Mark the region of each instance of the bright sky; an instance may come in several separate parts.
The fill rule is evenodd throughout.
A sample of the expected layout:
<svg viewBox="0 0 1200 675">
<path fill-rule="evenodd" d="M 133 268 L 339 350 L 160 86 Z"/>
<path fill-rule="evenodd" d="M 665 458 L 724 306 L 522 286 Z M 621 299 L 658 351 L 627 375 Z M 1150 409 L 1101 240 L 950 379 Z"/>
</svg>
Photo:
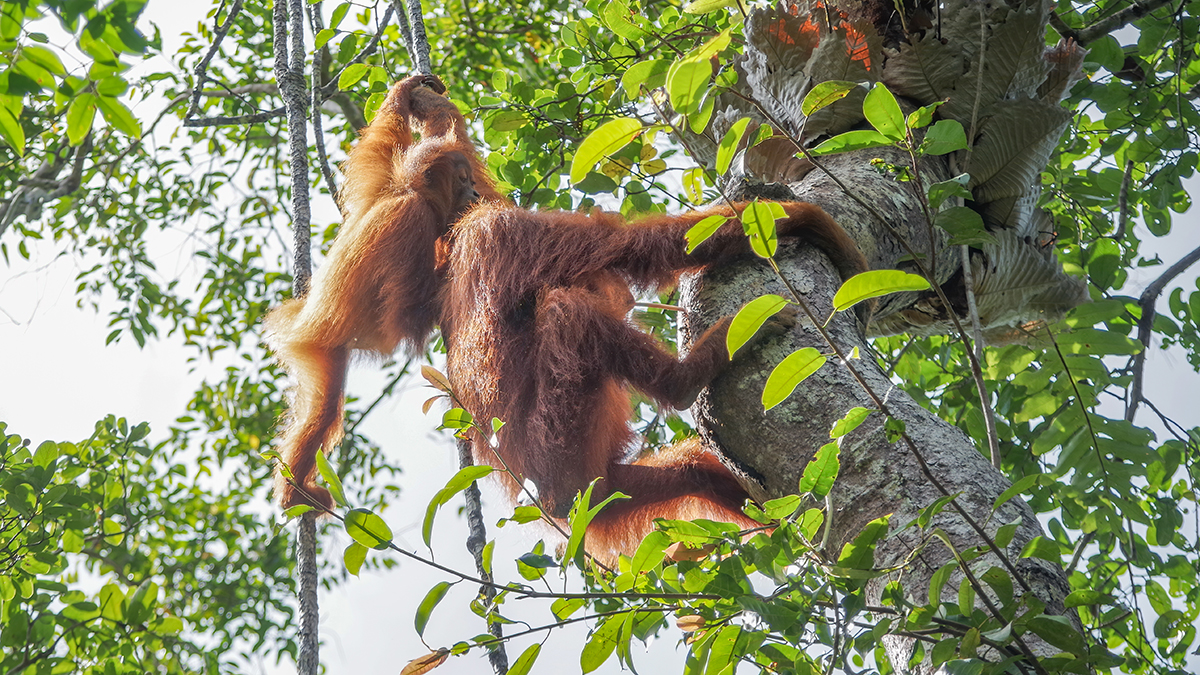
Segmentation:
<svg viewBox="0 0 1200 675">
<path fill-rule="evenodd" d="M 75 307 L 74 276 L 86 266 L 59 254 L 53 243 L 34 243 L 30 262 L 16 257 L 13 235 L 8 235 L 11 263 L 0 267 L 0 343 L 5 346 L 4 387 L 0 389 L 0 420 L 8 423 L 8 430 L 33 440 L 79 440 L 88 437 L 96 420 L 110 413 L 152 423 L 153 433 L 164 434 L 170 422 L 183 411 L 206 367 L 202 364 L 191 374 L 186 359 L 193 354 L 168 337 L 139 349 L 131 338 L 105 347 L 106 316 Z M 321 596 L 323 660 L 331 674 L 397 672 L 403 663 L 426 652 L 411 626 L 416 606 L 429 588 L 446 577 L 423 566 L 404 560 L 389 574 L 365 574 Z M 420 414 L 420 405 L 429 392 L 415 383 L 380 406 L 363 429 L 404 466 L 402 500 L 385 514 L 403 547 L 419 552 L 419 528 L 425 505 L 458 467 L 448 437 L 434 431 L 437 419 Z M 1188 427 L 1197 423 L 1194 393 L 1200 389 L 1200 379 L 1180 353 L 1153 349 L 1148 358 L 1148 392 L 1160 409 Z M 484 631 L 483 623 L 465 608 L 476 590 L 460 583 L 441 604 L 425 634 L 431 647 L 446 646 Z M 205 3 L 150 1 L 143 17 L 161 28 L 168 56 L 180 42 L 180 33 L 193 30 L 203 18 Z M 465 527 L 452 505 L 445 508 L 434 530 L 439 562 L 461 570 L 474 570 L 464 547 Z M 556 632 L 542 651 L 538 672 L 575 672 L 586 629 L 582 625 Z M 1144 250 L 1158 251 L 1168 265 L 1200 243 L 1196 212 L 1177 217 L 1170 237 L 1146 242 Z M 501 579 L 518 579 L 512 559 L 528 550 L 537 537 L 509 526 L 501 534 L 495 558 Z M 669 645 L 655 645 L 650 655 L 634 654 L 642 672 L 677 672 L 682 658 Z M 386 384 L 382 376 L 367 366 L 353 369 L 349 390 L 367 400 L 374 399 Z M 483 657 L 470 655 L 449 660 L 437 673 L 488 673 Z M 544 605 L 509 605 L 505 613 L 539 626 L 550 622 Z M 159 265 L 166 276 L 190 264 L 190 251 L 168 243 L 170 258 Z M 1135 270 L 1126 291 L 1135 295 L 1164 268 Z M 341 551 L 350 541 L 344 535 L 322 542 L 329 550 Z M 147 100 L 135 112 L 144 120 L 162 107 Z M 508 648 L 512 660 L 530 643 L 528 639 Z M 1144 407 L 1138 420 L 1145 425 L 1155 421 Z M 492 507 L 484 519 L 493 523 L 502 513 Z M 619 672 L 614 657 L 601 672 Z M 292 672 L 267 663 L 265 672 Z M 674 644 L 680 633 L 671 630 L 665 639 Z M 500 502 L 485 490 L 485 500 L 493 505 Z M 1119 408 L 1107 407 L 1105 413 L 1120 417 Z M 1200 185 L 1192 181 L 1187 188 L 1194 195 Z"/>
</svg>

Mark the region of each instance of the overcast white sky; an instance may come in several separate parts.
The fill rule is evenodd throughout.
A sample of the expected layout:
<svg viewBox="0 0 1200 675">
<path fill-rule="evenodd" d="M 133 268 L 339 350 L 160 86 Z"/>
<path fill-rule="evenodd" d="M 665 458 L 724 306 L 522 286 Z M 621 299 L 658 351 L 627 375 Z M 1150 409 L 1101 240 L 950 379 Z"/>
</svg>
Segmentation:
<svg viewBox="0 0 1200 675">
<path fill-rule="evenodd" d="M 68 257 L 59 258 L 53 242 L 34 243 L 30 262 L 13 256 L 9 266 L 0 265 L 0 345 L 4 345 L 4 387 L 0 389 L 0 420 L 8 423 L 8 430 L 33 440 L 79 440 L 88 437 L 95 421 L 110 413 L 149 423 L 159 437 L 183 410 L 206 366 L 191 374 L 186 359 L 194 354 L 168 338 L 139 349 L 131 338 L 105 347 L 106 316 L 75 307 L 74 278 L 83 266 Z M 398 569 L 388 574 L 367 574 L 321 596 L 323 660 L 331 674 L 397 672 L 403 663 L 425 652 L 411 625 L 415 609 L 426 591 L 445 576 L 403 559 Z M 420 404 L 429 394 L 416 384 L 382 404 L 363 429 L 405 467 L 402 499 L 386 515 L 402 546 L 419 551 L 419 528 L 426 504 L 457 468 L 451 441 L 434 430 L 439 415 L 421 416 Z M 1180 354 L 1152 349 L 1148 361 L 1148 392 L 1158 406 L 1186 427 L 1197 425 L 1195 397 L 1200 379 Z M 438 648 L 484 631 L 482 622 L 464 608 L 476 590 L 460 584 L 439 607 L 425 634 L 430 646 Z M 168 55 L 180 42 L 179 35 L 203 19 L 206 3 L 151 0 L 143 17 L 161 27 Z M 555 634 L 543 649 L 536 672 L 576 672 L 585 627 L 576 626 Z M 434 529 L 439 562 L 466 571 L 474 568 L 463 547 L 465 526 L 448 506 Z M 1200 243 L 1196 212 L 1176 217 L 1171 236 L 1147 241 L 1143 250 L 1159 252 L 1168 265 Z M 535 537 L 512 526 L 501 532 L 495 559 L 500 577 L 518 579 L 511 560 L 531 547 Z M 646 656 L 634 653 L 641 672 L 678 672 L 681 659 L 672 646 L 680 634 L 674 630 Z M 353 369 L 349 390 L 363 398 L 374 399 L 386 384 L 382 375 L 367 366 Z M 487 673 L 482 658 L 470 655 L 450 660 L 437 673 Z M 159 265 L 167 277 L 190 264 L 190 250 L 168 243 L 169 259 Z M 539 626 L 550 621 L 544 605 L 512 605 L 509 612 Z M 1135 295 L 1164 268 L 1136 270 L 1125 292 Z M 142 120 L 161 109 L 161 103 L 146 101 L 136 112 Z M 338 551 L 350 542 L 343 536 L 322 544 Z M 515 658 L 530 640 L 509 647 L 510 660 Z M 1144 407 L 1138 420 L 1145 425 L 1156 421 Z M 486 518 L 492 523 L 503 513 L 492 507 Z M 614 657 L 601 672 L 618 672 Z M 291 672 L 290 668 L 264 667 L 267 672 Z M 1194 196 L 1198 186 L 1194 181 L 1187 187 Z M 1119 408 L 1104 411 L 1119 418 Z M 1180 278 L 1194 279 L 1195 269 Z M 1148 237 L 1139 222 L 1139 235 Z"/>
</svg>

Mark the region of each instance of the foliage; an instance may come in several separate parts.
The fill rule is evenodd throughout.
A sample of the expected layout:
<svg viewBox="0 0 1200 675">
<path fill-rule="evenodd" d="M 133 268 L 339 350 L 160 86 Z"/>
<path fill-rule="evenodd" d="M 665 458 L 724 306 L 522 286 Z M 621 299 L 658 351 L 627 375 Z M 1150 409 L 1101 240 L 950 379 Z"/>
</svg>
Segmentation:
<svg viewBox="0 0 1200 675">
<path fill-rule="evenodd" d="M 257 345 L 258 322 L 289 288 L 288 260 L 276 237 L 289 226 L 285 124 L 277 114 L 255 124 L 185 126 L 163 134 L 163 121 L 243 116 L 280 106 L 269 61 L 273 23 L 266 3 L 245 3 L 200 82 L 194 72 L 230 11 L 222 2 L 174 55 L 174 66 L 133 79 L 129 62 L 161 49 L 138 18 L 141 2 L 5 1 L 0 10 L 0 186 L 0 252 L 14 265 L 40 239 L 85 262 L 78 299 L 110 315 L 111 340 L 177 339 L 194 349 L 197 362 L 216 366 L 171 429 L 153 444 L 146 426 L 105 418 L 86 441 L 32 444 L 0 427 L 0 666 L 6 672 L 241 672 L 294 653 L 290 534 L 274 525 L 266 505 L 267 463 L 259 459 L 282 406 L 277 376 Z M 761 505 L 760 521 L 776 525 L 743 539 L 721 524 L 668 522 L 610 572 L 576 555 L 588 509 L 580 509 L 562 559 L 538 545 L 519 561 L 521 576 L 475 613 L 495 620 L 515 597 L 547 598 L 550 625 L 587 618 L 594 628 L 579 657 L 585 673 L 612 658 L 632 666 L 632 642 L 681 628 L 687 636 L 689 673 L 726 673 L 735 665 L 772 672 L 899 671 L 879 647 L 885 634 L 919 637 L 913 664 L 926 658 L 952 672 L 1002 672 L 976 658 L 1017 653 L 1025 636 L 1038 636 L 1065 654 L 1042 663 L 1050 671 L 1177 672 L 1195 668 L 1200 542 L 1188 528 L 1196 517 L 1199 436 L 1194 420 L 1165 421 L 1166 436 L 1097 408 L 1105 397 L 1131 403 L 1145 345 L 1178 345 L 1200 369 L 1200 290 L 1172 289 L 1144 331 L 1138 323 L 1152 311 L 1129 287 L 1131 270 L 1175 263 L 1142 255 L 1143 237 L 1168 235 L 1192 202 L 1182 184 L 1197 168 L 1197 20 L 1194 2 L 1153 3 L 1121 32 L 1086 33 L 1089 27 L 1132 6 L 1125 0 L 1090 5 L 1062 1 L 1044 43 L 1088 35 L 1085 78 L 1071 89 L 1065 106 L 1078 111 L 1041 174 L 1041 204 L 1053 214 L 1051 243 L 1066 272 L 1087 279 L 1090 299 L 1033 344 L 987 348 L 981 363 L 1005 473 L 1048 526 L 1024 555 L 1065 565 L 1085 635 L 1057 621 L 1001 566 L 963 576 L 981 549 L 959 550 L 921 602 L 896 584 L 880 606 L 867 606 L 862 584 L 879 574 L 871 552 L 890 524 L 875 522 L 839 551 L 826 550 L 820 504 L 840 469 L 837 440 L 819 451 L 796 495 Z M 532 208 L 613 207 L 630 214 L 713 201 L 746 147 L 772 141 L 772 128 L 740 114 L 714 134 L 720 95 L 738 76 L 724 65 L 745 49 L 743 17 L 735 3 L 609 0 L 490 3 L 426 2 L 435 67 L 471 118 L 493 171 L 518 204 Z M 394 22 L 380 31 L 378 49 L 367 51 L 387 3 L 310 5 L 324 20 L 310 57 L 329 95 L 321 110 L 327 154 L 338 159 L 409 60 Z M 813 153 L 904 143 L 931 156 L 960 151 L 969 115 L 928 111 L 897 117 L 882 89 L 828 81 L 798 108 L 829 134 Z M 988 448 L 987 426 L 964 346 L 955 337 L 878 338 L 876 356 L 908 394 Z M 336 456 L 352 509 L 345 525 L 356 542 L 323 570 L 329 584 L 364 566 L 393 566 L 391 532 L 377 512 L 394 490 L 380 480 L 396 469 L 354 427 L 374 404 L 351 404 L 348 441 Z M 201 262 L 195 275 L 164 276 L 153 262 L 163 241 L 189 240 Z M 967 214 L 946 209 L 934 221 L 963 243 L 982 247 L 990 235 Z M 532 582 L 574 567 L 585 568 L 586 593 L 533 592 Z M 979 182 L 921 184 L 933 211 L 979 189 Z M 418 671 L 496 641 L 483 634 L 421 658 Z M 640 420 L 651 440 L 689 433 L 677 416 Z M 426 537 L 439 511 L 477 475 L 454 477 L 427 511 Z M 951 503 L 930 504 L 912 527 L 929 546 L 940 540 L 932 517 Z M 416 610 L 419 633 L 446 594 L 440 584 Z M 762 253 L 774 253 L 770 213 L 756 219 Z M 314 199 L 336 192 L 314 162 Z M 539 644 L 514 660 L 512 673 L 535 667 Z M 836 129 L 847 110 L 872 128 Z M 522 506 L 510 518 L 518 524 L 538 518 L 537 507 Z M 747 324 L 760 325 L 773 310 L 748 306 Z M 862 298 L 901 280 L 876 281 L 854 295 Z M 389 364 L 394 383 L 409 374 L 408 364 Z M 329 221 L 317 226 L 326 245 L 337 228 Z M 845 427 L 879 412 L 849 411 Z M 165 110 L 146 110 L 157 95 L 170 102 Z M 929 127 L 924 146 L 907 132 Z M 1001 522 L 992 543 L 1013 536 Z"/>
</svg>

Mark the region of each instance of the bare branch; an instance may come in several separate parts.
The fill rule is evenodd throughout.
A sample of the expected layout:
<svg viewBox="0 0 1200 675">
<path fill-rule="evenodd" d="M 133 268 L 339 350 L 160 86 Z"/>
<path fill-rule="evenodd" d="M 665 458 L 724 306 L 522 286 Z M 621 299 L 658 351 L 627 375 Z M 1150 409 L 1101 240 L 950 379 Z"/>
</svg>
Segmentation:
<svg viewBox="0 0 1200 675">
<path fill-rule="evenodd" d="M 193 90 L 192 101 L 188 111 L 185 115 L 185 119 L 194 117 L 199 112 L 200 94 L 205 82 L 209 80 L 207 73 L 207 69 L 212 59 L 218 51 L 221 43 L 231 27 L 233 22 L 242 9 L 243 0 L 234 0 L 224 23 L 214 26 L 214 39 L 208 50 L 194 69 L 196 80 Z"/>
<path fill-rule="evenodd" d="M 1125 420 L 1132 422 L 1143 399 L 1143 381 L 1145 357 L 1149 347 L 1155 312 L 1156 301 L 1168 284 L 1193 264 L 1200 260 L 1200 246 L 1190 252 L 1165 271 L 1146 288 L 1140 296 L 1138 304 L 1143 313 L 1138 323 L 1138 338 L 1144 348 L 1136 355 L 1133 370 L 1133 382 L 1126 409 Z"/>
<path fill-rule="evenodd" d="M 1061 36 L 1072 39 L 1085 46 L 1171 3 L 1172 0 L 1140 0 L 1120 10 L 1081 29 L 1073 29 L 1067 26 L 1060 16 L 1051 11 L 1049 18 L 1051 25 Z"/>
<path fill-rule="evenodd" d="M 432 74 L 432 69 L 430 61 L 430 47 L 424 26 L 421 0 L 405 0 L 408 10 L 408 17 L 412 35 L 411 40 L 412 50 L 410 57 L 418 73 L 425 74 Z"/>
<path fill-rule="evenodd" d="M 1129 213 L 1128 204 L 1128 196 L 1134 165 L 1133 161 L 1127 161 L 1123 178 L 1118 195 L 1118 219 L 1116 232 L 1110 237 L 1118 242 L 1123 240 L 1126 231 Z"/>
</svg>

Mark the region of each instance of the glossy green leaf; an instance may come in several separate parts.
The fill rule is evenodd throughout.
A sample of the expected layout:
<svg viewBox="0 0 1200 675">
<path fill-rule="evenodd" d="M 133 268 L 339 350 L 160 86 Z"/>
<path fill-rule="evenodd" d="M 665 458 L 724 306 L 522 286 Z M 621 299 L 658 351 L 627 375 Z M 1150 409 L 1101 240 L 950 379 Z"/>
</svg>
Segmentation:
<svg viewBox="0 0 1200 675">
<path fill-rule="evenodd" d="M 780 203 L 755 200 L 744 209 L 741 215 L 741 221 L 744 231 L 749 237 L 752 250 L 761 257 L 770 258 L 774 256 L 778 246 L 776 226 L 776 221 L 781 218 L 786 217 L 786 213 Z"/>
<path fill-rule="evenodd" d="M 683 6 L 683 12 L 690 14 L 704 14 L 713 12 L 728 7 L 736 6 L 736 0 L 695 0 Z"/>
<path fill-rule="evenodd" d="M 710 61 L 693 58 L 686 58 L 674 63 L 668 71 L 666 84 L 672 108 L 677 112 L 685 115 L 699 110 L 701 100 L 711 78 L 713 70 Z"/>
<path fill-rule="evenodd" d="M 810 151 L 812 155 L 817 156 L 842 153 L 868 148 L 889 146 L 894 143 L 887 137 L 874 130 L 855 130 L 840 134 L 821 143 Z"/>
<path fill-rule="evenodd" d="M 366 558 L 369 548 L 356 541 L 350 543 L 343 552 L 343 562 L 348 573 L 357 577 Z"/>
<path fill-rule="evenodd" d="M 632 118 L 617 118 L 603 124 L 585 138 L 576 151 L 571 166 L 570 177 L 571 183 L 579 183 L 596 164 L 625 146 L 644 130 L 641 122 Z"/>
<path fill-rule="evenodd" d="M 837 443 L 832 442 L 826 444 L 819 449 L 814 457 L 806 465 L 801 479 L 799 483 L 799 492 L 804 493 L 811 493 L 819 499 L 824 498 L 829 493 L 840 470 L 840 463 L 839 459 L 840 449 Z"/>
<path fill-rule="evenodd" d="M 140 124 L 125 105 L 117 99 L 98 95 L 96 102 L 106 122 L 119 131 L 133 138 L 141 138 L 141 128 Z"/>
<path fill-rule="evenodd" d="M 26 141 L 24 132 L 18 120 L 6 107 L 0 106 L 0 137 L 19 155 L 24 155 Z"/>
<path fill-rule="evenodd" d="M 838 311 L 845 311 L 862 301 L 896 292 L 925 290 L 929 288 L 929 282 L 922 277 L 897 270 L 873 270 L 856 275 L 845 281 L 834 296 L 834 308 Z"/>
<path fill-rule="evenodd" d="M 367 509 L 355 508 L 345 513 L 344 527 L 347 533 L 356 541 L 369 548 L 380 550 L 387 549 L 393 537 L 391 529 L 380 516 Z"/>
<path fill-rule="evenodd" d="M 773 369 L 764 388 L 762 395 L 762 403 L 765 410 L 769 410 L 784 401 L 802 381 L 820 369 L 828 359 L 812 347 L 807 347 L 791 354 Z"/>
<path fill-rule="evenodd" d="M 704 218 L 691 227 L 685 234 L 685 239 L 687 243 L 686 252 L 690 254 L 701 244 L 718 231 L 731 217 L 717 213 Z"/>
<path fill-rule="evenodd" d="M 362 63 L 354 63 L 346 67 L 341 73 L 338 80 L 338 89 L 345 90 L 353 86 L 368 74 L 369 65 Z"/>
<path fill-rule="evenodd" d="M 940 211 L 935 215 L 934 222 L 936 226 L 951 234 L 949 245 L 963 245 L 980 246 L 984 244 L 993 244 L 997 241 L 995 236 L 988 232 L 980 215 L 972 209 L 964 206 L 955 206 Z"/>
<path fill-rule="evenodd" d="M 535 643 L 523 651 L 519 657 L 513 662 L 508 671 L 508 675 L 528 675 L 537 658 L 540 653 L 541 643 Z"/>
<path fill-rule="evenodd" d="M 343 487 L 340 480 L 324 452 L 318 452 L 316 458 L 316 462 L 319 473 L 328 487 L 337 504 L 345 507 L 347 503 L 344 493 Z"/>
<path fill-rule="evenodd" d="M 725 134 L 719 144 L 716 159 L 716 170 L 719 175 L 723 175 L 727 172 L 744 135 L 746 129 L 750 122 L 750 118 L 744 117 L 735 122 Z"/>
<path fill-rule="evenodd" d="M 891 141 L 898 142 L 904 140 L 906 133 L 905 117 L 893 94 L 881 83 L 876 83 L 864 98 L 863 109 L 864 115 L 869 123 L 882 135 Z"/>
<path fill-rule="evenodd" d="M 415 617 L 415 627 L 418 635 L 423 635 L 425 629 L 434 609 L 440 603 L 452 586 L 450 582 L 440 582 L 431 588 L 427 593 L 422 601 L 419 605 Z"/>
<path fill-rule="evenodd" d="M 473 483 L 493 472 L 493 467 L 486 465 L 472 465 L 460 469 L 447 483 L 444 488 L 438 491 L 428 504 L 422 526 L 422 538 L 426 546 L 431 546 L 432 529 L 436 515 L 441 506 L 445 505 L 452 498 L 466 489 Z"/>
<path fill-rule="evenodd" d="M 665 59 L 652 59 L 639 61 L 631 65 L 624 73 L 621 78 L 621 85 L 629 98 L 634 98 L 641 94 L 643 89 L 652 90 L 662 86 L 666 81 L 667 74 L 673 62 Z"/>
<path fill-rule="evenodd" d="M 858 83 L 838 80 L 828 80 L 816 84 L 805 96 L 801 105 L 801 112 L 806 117 L 842 99 L 855 88 L 859 86 Z"/>
<path fill-rule="evenodd" d="M 778 295 L 768 294 L 755 299 L 743 306 L 735 316 L 730 325 L 726 337 L 726 344 L 729 355 L 731 359 L 735 353 L 754 336 L 766 321 L 788 305 L 787 300 Z"/>
<path fill-rule="evenodd" d="M 968 146 L 966 135 L 961 123 L 955 120 L 938 120 L 927 133 L 921 144 L 919 151 L 926 155 L 942 155 L 959 150 L 965 150 Z"/>
</svg>

